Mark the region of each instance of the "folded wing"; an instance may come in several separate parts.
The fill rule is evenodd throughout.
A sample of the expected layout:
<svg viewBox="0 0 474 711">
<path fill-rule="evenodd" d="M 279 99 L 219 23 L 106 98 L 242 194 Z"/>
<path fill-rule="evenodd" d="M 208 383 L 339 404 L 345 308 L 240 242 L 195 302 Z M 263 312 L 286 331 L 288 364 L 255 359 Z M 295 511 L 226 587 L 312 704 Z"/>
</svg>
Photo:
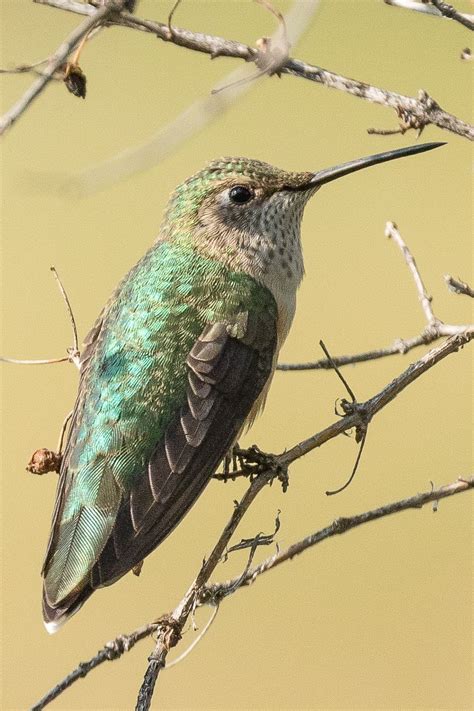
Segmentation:
<svg viewBox="0 0 474 711">
<path fill-rule="evenodd" d="M 186 362 L 187 374 L 186 396 L 177 408 L 139 475 L 135 476 L 130 490 L 125 493 L 116 485 L 112 471 L 95 462 L 96 471 L 88 472 L 89 490 L 94 492 L 91 508 L 79 502 L 76 507 L 68 500 L 69 484 L 66 473 L 62 474 L 50 544 L 44 568 L 45 580 L 43 603 L 45 621 L 51 632 L 77 610 L 96 588 L 112 583 L 136 565 L 158 545 L 179 522 L 200 495 L 220 462 L 234 442 L 271 374 L 277 339 L 275 312 L 267 309 L 257 313 L 241 312 L 232 320 L 207 325 L 191 348 Z M 77 572 L 81 569 L 87 571 L 82 576 Z M 65 517 L 63 513 L 69 509 L 71 513 Z"/>
</svg>

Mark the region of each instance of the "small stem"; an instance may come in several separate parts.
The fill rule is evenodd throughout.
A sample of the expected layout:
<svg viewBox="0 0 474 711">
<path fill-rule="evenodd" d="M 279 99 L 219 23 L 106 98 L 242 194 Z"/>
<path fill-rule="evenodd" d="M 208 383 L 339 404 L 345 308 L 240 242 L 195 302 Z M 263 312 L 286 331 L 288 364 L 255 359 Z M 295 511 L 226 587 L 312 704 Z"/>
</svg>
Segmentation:
<svg viewBox="0 0 474 711">
<path fill-rule="evenodd" d="M 60 358 L 50 359 L 28 360 L 11 358 L 0 356 L 0 361 L 2 362 L 15 364 L 26 365 L 39 365 L 56 363 L 65 362 L 70 362 L 70 356 Z"/>
<path fill-rule="evenodd" d="M 79 349 L 77 328 L 74 315 L 71 306 L 67 293 L 63 285 L 56 269 L 53 265 L 50 268 L 56 280 L 61 294 L 65 302 L 71 322 L 73 334 L 73 348 L 76 353 Z"/>
<path fill-rule="evenodd" d="M 434 315 L 431 304 L 432 298 L 427 292 L 414 258 L 406 244 L 402 238 L 396 224 L 390 221 L 386 223 L 385 235 L 396 243 L 403 255 L 409 269 L 415 282 L 422 308 L 429 326 L 438 323 L 438 319 Z"/>
</svg>

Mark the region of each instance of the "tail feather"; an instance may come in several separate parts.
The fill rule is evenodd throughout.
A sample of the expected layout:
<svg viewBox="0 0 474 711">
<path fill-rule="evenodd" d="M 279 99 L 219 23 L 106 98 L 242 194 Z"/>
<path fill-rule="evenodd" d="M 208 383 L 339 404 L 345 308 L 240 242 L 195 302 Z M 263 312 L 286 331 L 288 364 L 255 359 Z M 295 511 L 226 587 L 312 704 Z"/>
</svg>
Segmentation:
<svg viewBox="0 0 474 711">
<path fill-rule="evenodd" d="M 44 624 L 49 634 L 53 634 L 71 617 L 78 611 L 93 592 L 93 588 L 88 585 L 74 595 L 64 600 L 57 606 L 52 606 L 48 601 L 46 593 L 44 589 L 42 603 Z"/>
</svg>

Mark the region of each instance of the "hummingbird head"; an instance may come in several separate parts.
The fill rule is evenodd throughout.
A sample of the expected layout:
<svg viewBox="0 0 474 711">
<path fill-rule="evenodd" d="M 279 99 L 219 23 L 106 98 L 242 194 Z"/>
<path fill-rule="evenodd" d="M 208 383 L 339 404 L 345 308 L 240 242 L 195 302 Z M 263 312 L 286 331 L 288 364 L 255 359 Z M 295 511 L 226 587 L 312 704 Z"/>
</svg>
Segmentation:
<svg viewBox="0 0 474 711">
<path fill-rule="evenodd" d="M 287 172 L 260 161 L 243 158 L 222 158 L 211 162 L 202 170 L 181 184 L 172 195 L 160 236 L 177 241 L 210 258 L 224 262 L 232 271 L 244 271 L 265 285 L 274 295 L 278 303 L 286 301 L 288 310 L 294 310 L 295 293 L 304 273 L 300 239 L 300 225 L 305 205 L 322 185 L 355 171 L 390 160 L 433 149 L 443 143 L 428 143 L 386 152 L 359 159 L 317 172 Z"/>
<path fill-rule="evenodd" d="M 310 184 L 313 173 L 293 173 L 281 170 L 264 162 L 243 158 L 221 158 L 211 162 L 205 168 L 178 187 L 171 198 L 165 221 L 166 226 L 172 239 L 192 243 L 192 247 L 206 256 L 223 261 L 232 269 L 245 271 L 265 283 L 276 275 L 299 283 L 303 274 L 300 244 L 300 225 L 305 204 L 320 186 Z"/>
</svg>

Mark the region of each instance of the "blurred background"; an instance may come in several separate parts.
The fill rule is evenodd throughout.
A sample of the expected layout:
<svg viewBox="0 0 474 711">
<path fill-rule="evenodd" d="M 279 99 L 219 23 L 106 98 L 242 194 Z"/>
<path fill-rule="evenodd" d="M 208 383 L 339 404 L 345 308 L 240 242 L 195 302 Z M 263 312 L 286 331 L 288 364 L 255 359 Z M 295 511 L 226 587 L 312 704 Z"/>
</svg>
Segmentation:
<svg viewBox="0 0 474 711">
<path fill-rule="evenodd" d="M 170 190 L 210 159 L 222 155 L 252 156 L 290 170 L 315 170 L 364 155 L 416 142 L 416 135 L 384 137 L 367 135 L 367 127 L 396 128 L 396 116 L 387 109 L 293 77 L 263 79 L 225 112 L 153 168 L 80 199 L 58 189 L 61 182 L 129 147 L 144 143 L 239 65 L 238 60 L 215 59 L 163 43 L 148 34 L 112 27 L 88 43 L 80 62 L 89 82 L 85 102 L 70 95 L 60 81 L 51 85 L 2 140 L 3 354 L 23 358 L 60 357 L 72 343 L 68 317 L 49 269 L 54 263 L 67 287 L 82 338 L 118 281 L 155 239 Z M 156 709 L 467 709 L 472 707 L 473 575 L 471 498 L 466 494 L 441 502 L 437 514 L 429 507 L 384 519 L 325 542 L 224 601 L 212 629 L 185 661 L 161 675 L 155 694 Z M 295 322 L 280 359 L 289 363 L 319 358 L 321 337 L 333 355 L 360 352 L 418 334 L 425 324 L 414 285 L 397 247 L 383 237 L 385 221 L 394 220 L 417 259 L 438 316 L 452 324 L 472 321 L 470 299 L 448 293 L 442 277 L 446 272 L 472 282 L 471 171 L 468 141 L 430 126 L 420 139 L 448 141 L 443 149 L 366 171 L 327 186 L 307 207 L 303 228 L 306 271 Z M 55 448 L 62 420 L 73 404 L 77 383 L 77 369 L 66 363 L 46 366 L 2 365 L 3 425 L 3 709 L 26 709 L 79 662 L 92 656 L 105 642 L 171 610 L 181 598 L 230 515 L 246 484 L 213 482 L 180 526 L 145 562 L 140 578 L 129 574 L 112 587 L 97 592 L 58 634 L 49 637 L 42 624 L 40 570 L 49 532 L 57 475 L 37 477 L 24 471 L 32 451 L 40 447 Z M 354 514 L 469 474 L 472 464 L 472 356 L 469 348 L 445 360 L 409 388 L 374 419 L 356 480 L 340 496 L 326 497 L 324 491 L 339 487 L 349 475 L 358 449 L 353 438 L 340 437 L 292 466 L 287 494 L 277 484 L 263 492 L 242 523 L 234 540 L 273 530 L 276 511 L 282 509 L 278 543 L 283 547 L 339 517 Z M 469 121 L 471 111 L 470 64 L 458 58 L 471 37 L 456 23 L 386 6 L 381 0 L 323 0 L 292 56 L 412 97 L 423 87 L 449 112 Z M 264 414 L 241 443 L 278 453 L 334 421 L 334 401 L 345 394 L 334 372 L 277 373 Z M 53 52 L 82 17 L 21 0 L 1 0 L 2 67 L 36 61 Z M 114 664 L 107 663 L 70 689 L 51 706 L 58 709 L 132 709 L 153 643 L 147 639 Z M 176 25 L 250 43 L 275 31 L 275 18 L 251 1 L 183 1 L 174 19 Z M 360 400 L 373 395 L 425 351 L 346 368 L 343 372 Z M 29 75 L 1 76 L 2 112 L 11 106 L 34 79 Z M 166 22 L 172 1 L 140 0 L 137 14 Z M 215 581 L 237 574 L 246 565 L 247 551 L 234 553 L 216 570 Z M 187 630 L 178 652 L 193 640 L 193 631 Z M 196 617 L 201 628 L 210 612 L 204 608 Z M 470 3 L 458 0 L 458 10 L 473 11 Z M 292 3 L 275 0 L 276 7 L 286 12 Z M 256 558 L 272 552 L 262 547 Z"/>
</svg>

